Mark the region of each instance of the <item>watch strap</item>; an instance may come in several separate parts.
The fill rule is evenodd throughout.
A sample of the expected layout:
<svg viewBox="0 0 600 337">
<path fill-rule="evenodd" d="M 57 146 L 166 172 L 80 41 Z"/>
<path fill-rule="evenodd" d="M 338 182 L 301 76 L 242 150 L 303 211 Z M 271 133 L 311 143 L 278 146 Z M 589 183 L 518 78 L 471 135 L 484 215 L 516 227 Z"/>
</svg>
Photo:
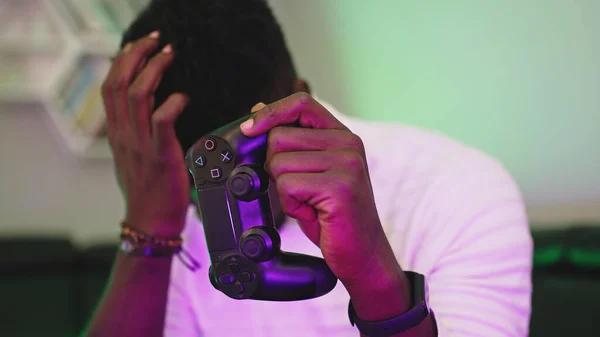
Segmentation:
<svg viewBox="0 0 600 337">
<path fill-rule="evenodd" d="M 411 306 L 407 311 L 400 315 L 383 321 L 363 321 L 356 315 L 351 301 L 349 302 L 348 311 L 349 318 L 352 325 L 357 327 L 360 332 L 370 337 L 389 337 L 406 331 L 418 325 L 426 319 L 429 315 L 429 309 L 427 305 L 427 299 L 425 278 L 422 274 L 406 271 L 405 273 L 411 285 Z"/>
</svg>

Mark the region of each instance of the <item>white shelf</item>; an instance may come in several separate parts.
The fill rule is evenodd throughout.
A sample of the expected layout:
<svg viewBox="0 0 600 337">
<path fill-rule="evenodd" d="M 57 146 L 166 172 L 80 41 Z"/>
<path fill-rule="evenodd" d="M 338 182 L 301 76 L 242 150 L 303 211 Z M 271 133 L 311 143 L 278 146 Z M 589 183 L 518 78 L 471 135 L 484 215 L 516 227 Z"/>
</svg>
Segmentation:
<svg viewBox="0 0 600 337">
<path fill-rule="evenodd" d="M 56 63 L 61 59 L 61 55 L 69 43 L 68 37 L 64 35 L 60 22 L 61 20 L 54 15 L 46 0 L 3 0 L 0 4 L 0 103 L 23 103 L 40 101 L 44 90 L 52 80 Z"/>
<path fill-rule="evenodd" d="M 35 54 L 25 55 L 0 55 L 0 102 L 5 103 L 25 103 L 28 101 L 42 101 L 44 93 L 52 84 L 54 78 L 59 70 L 60 64 L 63 58 L 63 55 L 39 55 Z"/>
<path fill-rule="evenodd" d="M 85 1 L 77 0 L 53 0 L 55 11 L 64 18 L 64 22 L 74 34 L 77 42 L 81 44 L 83 52 L 98 55 L 105 55 L 109 57 L 117 52 L 122 33 L 134 18 L 139 9 L 139 2 L 147 2 L 147 0 L 89 0 Z"/>
<path fill-rule="evenodd" d="M 0 104 L 41 102 L 46 109 L 48 118 L 61 144 L 78 158 L 91 159 L 112 159 L 107 139 L 97 136 L 104 124 L 104 114 L 99 86 L 105 75 L 111 58 L 118 50 L 122 32 L 148 0 L 0 0 Z M 96 60 L 98 68 L 88 74 L 86 81 L 73 80 L 82 69 L 82 64 L 90 60 Z"/>
<path fill-rule="evenodd" d="M 3 0 L 0 4 L 0 53 L 5 54 L 58 53 L 66 42 L 61 30 L 61 20 L 54 15 L 48 5 L 47 0 Z"/>
<path fill-rule="evenodd" d="M 0 37 L 0 50 L 2 54 L 18 54 L 22 55 L 37 54 L 42 54 L 55 55 L 60 54 L 65 42 L 58 43 L 54 40 L 49 39 L 45 41 L 29 39 L 26 37 L 12 37 L 8 38 Z"/>
</svg>

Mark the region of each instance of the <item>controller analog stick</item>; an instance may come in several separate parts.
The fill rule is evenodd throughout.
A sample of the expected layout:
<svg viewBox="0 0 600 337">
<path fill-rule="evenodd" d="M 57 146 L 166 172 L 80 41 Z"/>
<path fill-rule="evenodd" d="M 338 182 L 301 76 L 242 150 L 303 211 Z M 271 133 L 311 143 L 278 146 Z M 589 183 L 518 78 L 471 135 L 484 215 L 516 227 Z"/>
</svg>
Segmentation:
<svg viewBox="0 0 600 337">
<path fill-rule="evenodd" d="M 267 261 L 280 251 L 281 243 L 279 234 L 274 227 L 266 226 L 259 226 L 255 227 L 252 227 L 242 234 L 239 246 L 242 253 L 245 256 L 249 259 L 255 261 Z"/>
<path fill-rule="evenodd" d="M 244 255 L 250 259 L 255 260 L 260 260 L 265 253 L 267 249 L 266 244 L 263 238 L 259 235 L 250 235 L 245 237 L 242 243 L 242 251 Z"/>
<path fill-rule="evenodd" d="M 255 200 L 268 190 L 269 183 L 269 179 L 262 167 L 248 166 L 241 166 L 233 170 L 228 179 L 228 189 L 235 198 L 239 200 L 249 202 Z"/>
<path fill-rule="evenodd" d="M 252 176 L 246 173 L 242 172 L 237 174 L 231 178 L 230 187 L 232 194 L 238 198 L 242 198 L 250 196 L 254 190 L 254 180 Z"/>
</svg>

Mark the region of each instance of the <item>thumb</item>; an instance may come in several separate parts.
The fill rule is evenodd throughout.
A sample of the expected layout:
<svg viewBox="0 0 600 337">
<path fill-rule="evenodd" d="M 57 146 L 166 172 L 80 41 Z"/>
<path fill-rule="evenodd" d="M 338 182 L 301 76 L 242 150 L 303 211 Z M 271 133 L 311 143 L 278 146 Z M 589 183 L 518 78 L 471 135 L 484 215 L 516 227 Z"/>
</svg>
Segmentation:
<svg viewBox="0 0 600 337">
<path fill-rule="evenodd" d="M 254 113 L 260 110 L 266 106 L 264 103 L 260 102 L 261 103 L 258 103 L 252 107 L 251 112 Z"/>
</svg>

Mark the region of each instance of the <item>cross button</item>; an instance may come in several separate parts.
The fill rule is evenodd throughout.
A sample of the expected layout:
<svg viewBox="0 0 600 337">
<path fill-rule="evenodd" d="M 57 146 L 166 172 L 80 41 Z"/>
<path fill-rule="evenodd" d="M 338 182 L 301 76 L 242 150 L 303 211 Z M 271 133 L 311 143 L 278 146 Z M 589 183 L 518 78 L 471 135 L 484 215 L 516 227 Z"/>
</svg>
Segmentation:
<svg viewBox="0 0 600 337">
<path fill-rule="evenodd" d="M 228 163 L 232 161 L 233 156 L 231 152 L 227 150 L 226 150 L 222 152 L 221 153 L 221 159 L 223 163 Z"/>
</svg>

